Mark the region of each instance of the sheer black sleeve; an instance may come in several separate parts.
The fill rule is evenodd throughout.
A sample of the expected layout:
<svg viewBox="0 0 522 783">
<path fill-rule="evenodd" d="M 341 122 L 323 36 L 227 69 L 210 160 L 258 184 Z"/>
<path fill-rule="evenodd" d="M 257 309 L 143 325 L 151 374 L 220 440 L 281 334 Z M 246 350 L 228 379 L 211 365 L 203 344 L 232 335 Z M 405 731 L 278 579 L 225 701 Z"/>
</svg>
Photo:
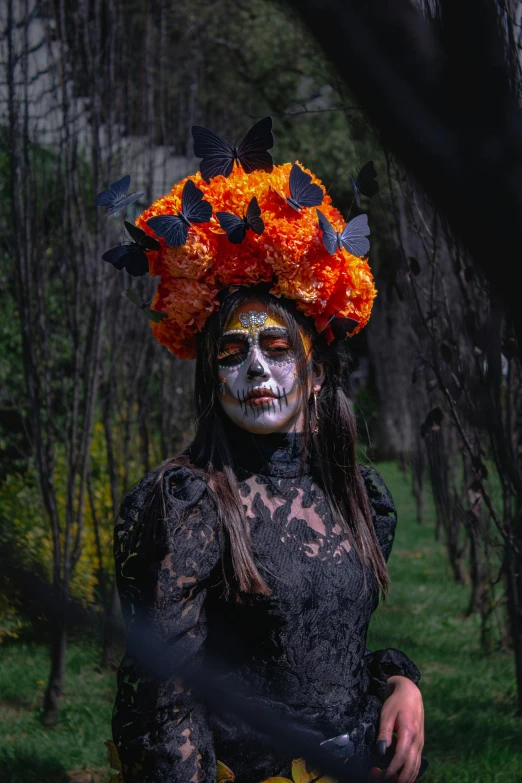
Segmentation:
<svg viewBox="0 0 522 783">
<path fill-rule="evenodd" d="M 374 468 L 359 466 L 363 478 L 371 509 L 373 524 L 380 547 L 387 562 L 392 550 L 397 522 L 396 509 L 390 491 L 380 475 Z"/>
<path fill-rule="evenodd" d="M 368 467 L 360 467 L 370 504 L 373 522 L 377 538 L 384 557 L 388 561 L 392 550 L 397 522 L 396 509 L 390 492 L 382 478 L 374 468 Z M 371 676 L 370 691 L 383 701 L 388 677 L 395 675 L 400 675 L 408 678 L 418 685 L 421 675 L 419 669 L 402 651 L 394 648 L 387 648 L 372 652 L 367 650 L 365 656 L 365 663 Z"/>
<path fill-rule="evenodd" d="M 161 524 L 162 534 L 159 538 L 154 528 L 158 518 L 145 512 L 152 492 L 159 492 L 158 471 L 146 477 L 124 500 L 115 529 L 115 552 L 116 578 L 126 627 L 128 647 L 118 673 L 118 689 L 113 718 L 113 736 L 121 759 L 124 783 L 205 783 L 216 778 L 216 763 L 212 735 L 204 708 L 179 678 L 155 679 L 142 670 L 133 651 L 139 650 L 139 633 L 143 633 L 143 620 L 171 649 L 176 660 L 189 659 L 196 663 L 202 659 L 207 632 L 205 601 L 210 574 L 221 559 L 216 512 L 206 484 L 186 467 L 174 467 L 165 472 L 162 482 L 168 502 Z"/>
</svg>

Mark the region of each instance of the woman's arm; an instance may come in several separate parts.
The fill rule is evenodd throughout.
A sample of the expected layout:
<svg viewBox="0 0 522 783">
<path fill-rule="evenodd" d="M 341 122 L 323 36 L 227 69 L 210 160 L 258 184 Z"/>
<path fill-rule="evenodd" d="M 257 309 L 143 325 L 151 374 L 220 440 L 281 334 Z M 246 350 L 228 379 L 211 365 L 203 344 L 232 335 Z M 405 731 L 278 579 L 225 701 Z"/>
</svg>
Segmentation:
<svg viewBox="0 0 522 783">
<path fill-rule="evenodd" d="M 385 694 L 385 699 L 381 712 L 379 729 L 377 742 L 383 743 L 384 752 L 392 743 L 393 732 L 397 733 L 397 742 L 394 754 L 384 776 L 385 780 L 395 779 L 400 783 L 413 783 L 416 779 L 420 769 L 424 744 L 424 709 L 422 695 L 416 685 L 410 679 L 397 675 L 389 677 Z"/>
<path fill-rule="evenodd" d="M 213 570 L 220 560 L 216 515 L 205 483 L 186 468 L 176 466 L 165 474 L 163 484 L 167 498 L 166 518 L 160 521 L 164 533 L 160 541 L 154 528 L 158 518 L 139 512 L 145 503 L 147 486 L 140 485 L 123 504 L 115 533 L 115 553 L 117 582 L 127 629 L 127 653 L 119 670 L 118 689 L 113 718 L 113 731 L 125 783 L 205 783 L 216 778 L 216 765 L 212 736 L 204 707 L 178 677 L 154 678 L 139 661 L 143 646 L 143 632 L 147 629 L 164 643 L 176 665 L 190 660 L 191 665 L 202 661 L 207 630 L 205 603 L 208 581 Z"/>
</svg>

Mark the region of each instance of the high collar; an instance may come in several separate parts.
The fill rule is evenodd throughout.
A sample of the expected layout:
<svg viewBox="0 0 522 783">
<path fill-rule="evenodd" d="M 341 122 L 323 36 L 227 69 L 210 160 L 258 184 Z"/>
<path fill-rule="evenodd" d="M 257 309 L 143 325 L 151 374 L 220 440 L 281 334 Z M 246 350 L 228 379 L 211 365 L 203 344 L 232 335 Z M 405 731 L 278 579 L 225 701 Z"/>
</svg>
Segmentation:
<svg viewBox="0 0 522 783">
<path fill-rule="evenodd" d="M 254 473 L 277 477 L 292 478 L 310 473 L 310 458 L 308 453 L 303 460 L 304 442 L 304 433 L 287 433 L 253 434 L 229 421 L 226 429 L 227 437 L 232 454 L 234 467 L 243 469 L 250 473 Z"/>
</svg>

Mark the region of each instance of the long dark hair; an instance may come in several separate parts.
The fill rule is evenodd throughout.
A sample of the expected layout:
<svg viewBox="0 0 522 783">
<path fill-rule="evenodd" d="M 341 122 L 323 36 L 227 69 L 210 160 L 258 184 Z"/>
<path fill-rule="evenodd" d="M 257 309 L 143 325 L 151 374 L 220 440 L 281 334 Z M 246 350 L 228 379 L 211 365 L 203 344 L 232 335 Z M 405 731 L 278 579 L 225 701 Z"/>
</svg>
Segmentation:
<svg viewBox="0 0 522 783">
<path fill-rule="evenodd" d="M 325 371 L 325 379 L 317 396 L 318 434 L 312 432 L 315 414 L 312 395 L 303 407 L 304 417 L 304 454 L 308 451 L 312 456 L 316 480 L 320 483 L 329 501 L 334 519 L 341 527 L 363 566 L 365 587 L 367 568 L 374 576 L 384 599 L 389 589 L 389 577 L 386 564 L 376 538 L 367 497 L 357 464 L 356 451 L 356 420 L 346 391 L 348 387 L 349 361 L 347 350 L 337 340 L 329 347 L 322 335 L 317 333 L 313 320 L 298 312 L 293 301 L 269 295 L 267 286 L 259 285 L 251 288 L 240 288 L 223 296 L 219 310 L 212 315 L 199 336 L 195 380 L 196 432 L 193 442 L 184 453 L 166 461 L 161 467 L 158 483 L 163 488 L 163 475 L 170 467 L 181 464 L 192 467 L 207 480 L 215 496 L 226 550 L 223 554 L 225 594 L 229 594 L 232 580 L 238 593 L 255 593 L 269 595 L 271 591 L 259 573 L 252 554 L 249 530 L 238 488 L 231 451 L 227 439 L 228 418 L 217 398 L 218 377 L 217 354 L 221 334 L 232 313 L 241 303 L 253 298 L 261 300 L 268 312 L 278 316 L 286 323 L 295 355 L 301 390 L 309 387 L 309 357 L 299 330 L 306 334 L 312 347 L 312 362 L 321 363 Z M 164 509 L 168 507 L 164 496 L 161 503 Z"/>
</svg>

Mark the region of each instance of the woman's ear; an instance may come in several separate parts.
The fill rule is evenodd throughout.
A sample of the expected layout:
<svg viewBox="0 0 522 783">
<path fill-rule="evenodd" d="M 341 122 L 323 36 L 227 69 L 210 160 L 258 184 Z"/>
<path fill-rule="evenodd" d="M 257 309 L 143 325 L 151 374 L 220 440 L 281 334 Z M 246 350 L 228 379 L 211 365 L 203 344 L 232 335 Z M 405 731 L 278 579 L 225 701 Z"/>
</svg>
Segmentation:
<svg viewBox="0 0 522 783">
<path fill-rule="evenodd" d="M 320 391 L 325 378 L 325 371 L 322 363 L 318 362 L 314 362 L 312 368 L 312 391 L 316 393 Z"/>
</svg>

